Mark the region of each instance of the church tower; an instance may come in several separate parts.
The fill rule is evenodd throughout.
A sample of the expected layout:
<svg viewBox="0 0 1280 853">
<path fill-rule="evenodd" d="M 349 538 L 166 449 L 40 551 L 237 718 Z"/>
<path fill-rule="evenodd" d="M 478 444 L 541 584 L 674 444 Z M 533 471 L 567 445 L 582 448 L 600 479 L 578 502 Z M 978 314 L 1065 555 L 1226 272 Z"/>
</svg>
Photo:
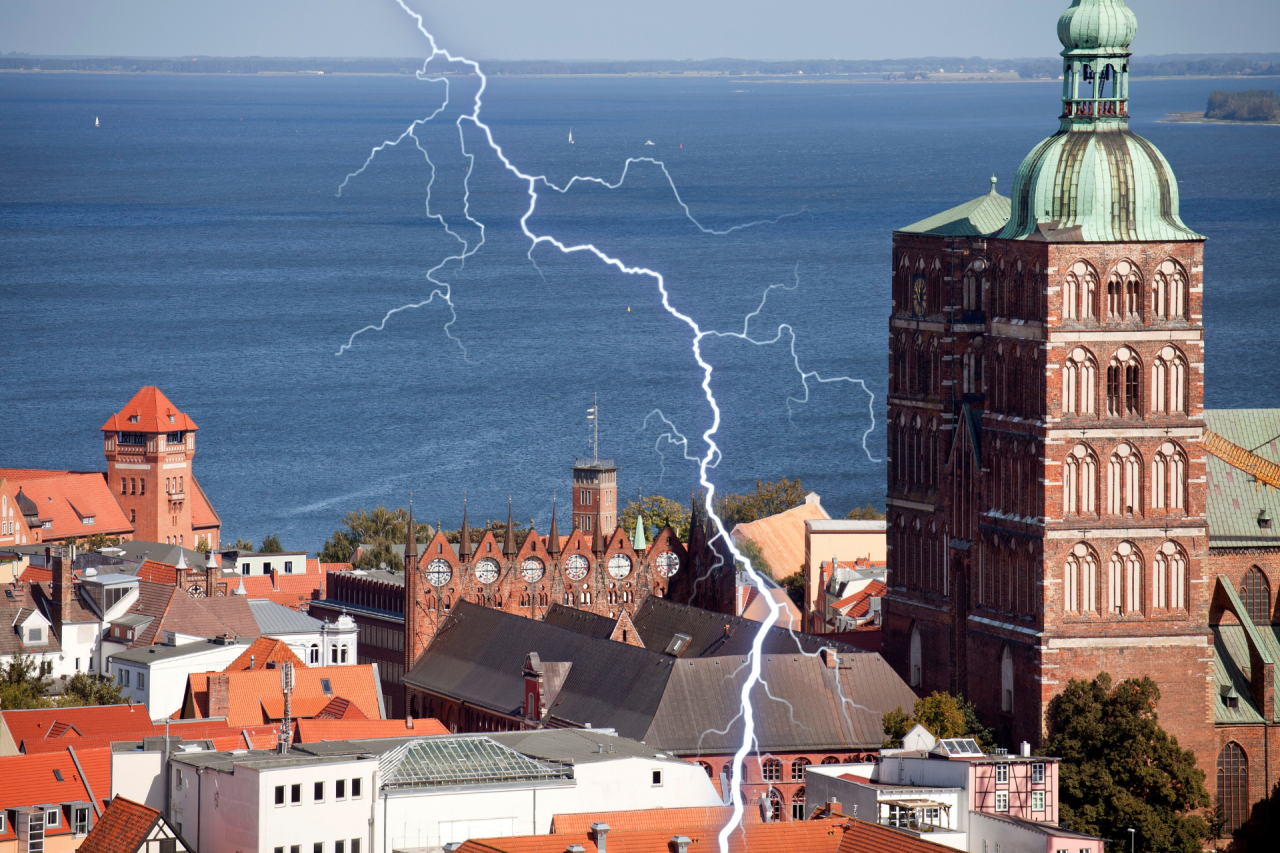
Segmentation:
<svg viewBox="0 0 1280 853">
<path fill-rule="evenodd" d="M 192 470 L 197 426 L 187 415 L 176 408 L 157 387 L 147 386 L 142 388 L 125 406 L 102 426 L 108 483 L 134 528 L 134 539 L 195 548 L 201 535 L 207 538 L 210 549 L 218 547 L 217 528 L 208 523 L 213 510 L 200 492 Z"/>
<path fill-rule="evenodd" d="M 1032 150 L 1017 172 L 1010 199 L 990 193 L 894 233 L 889 415 L 890 592 L 886 604 L 884 652 L 901 674 L 921 695 L 937 689 L 966 695 L 1006 745 L 1041 742 L 1046 706 L 1071 678 L 1090 679 L 1105 670 L 1116 680 L 1149 674 L 1161 687 L 1160 721 L 1212 768 L 1212 682 L 1205 504 L 1202 287 L 1204 239 L 1180 221 L 1177 178 L 1156 146 L 1129 130 L 1129 46 L 1137 32 L 1136 18 L 1121 0 L 1075 0 L 1057 22 L 1064 64 L 1059 130 Z"/>
<path fill-rule="evenodd" d="M 573 467 L 573 529 L 584 531 L 598 542 L 607 540 L 617 527 L 617 468 L 612 460 L 598 458 L 598 433 L 599 413 L 598 400 L 587 412 L 592 432 L 592 459 L 577 459 Z"/>
</svg>

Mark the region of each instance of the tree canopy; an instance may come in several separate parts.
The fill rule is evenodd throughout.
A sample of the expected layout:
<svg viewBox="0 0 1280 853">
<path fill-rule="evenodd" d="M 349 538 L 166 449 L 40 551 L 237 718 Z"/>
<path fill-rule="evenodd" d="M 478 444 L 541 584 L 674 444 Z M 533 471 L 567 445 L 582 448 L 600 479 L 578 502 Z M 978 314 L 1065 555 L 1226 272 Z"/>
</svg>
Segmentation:
<svg viewBox="0 0 1280 853">
<path fill-rule="evenodd" d="M 272 554 L 279 553 L 283 553 L 284 549 L 277 535 L 273 534 L 268 534 L 263 540 L 258 549 L 258 553 Z"/>
<path fill-rule="evenodd" d="M 1280 120 L 1280 98 L 1275 91 L 1263 90 L 1250 90 L 1243 92 L 1214 91 L 1209 97 L 1205 117 L 1211 119 L 1239 121 L 1273 121 Z"/>
<path fill-rule="evenodd" d="M 1198 853 L 1211 832 L 1208 823 L 1193 811 L 1211 805 L 1203 771 L 1195 766 L 1195 754 L 1182 748 L 1159 724 L 1156 707 L 1161 691 L 1150 677 L 1124 680 L 1115 685 L 1106 672 L 1089 681 L 1071 680 L 1048 708 L 1049 735 L 1046 753 L 1060 757 L 1059 787 L 1061 823 L 1072 829 L 1114 840 L 1127 839 L 1129 827 L 1135 828 L 1137 850 Z"/>
<path fill-rule="evenodd" d="M 52 667 L 51 663 L 39 660 L 20 649 L 10 661 L 0 666 L 0 707 L 6 710 L 120 704 L 126 702 L 121 694 L 121 687 L 111 677 L 77 673 L 67 681 L 63 695 L 54 700 L 47 695 L 54 682 L 47 676 Z"/>
<path fill-rule="evenodd" d="M 121 686 L 111 677 L 92 674 L 77 673 L 67 682 L 66 691 L 57 704 L 61 707 L 111 705 L 124 704 Z"/>
<path fill-rule="evenodd" d="M 351 562 L 357 547 L 363 544 L 362 555 L 355 563 L 357 567 L 367 569 L 377 568 L 383 563 L 395 570 L 403 570 L 403 559 L 393 551 L 393 545 L 402 545 L 406 542 L 408 526 L 408 510 L 402 507 L 391 511 L 383 504 L 370 511 L 362 509 L 347 513 L 343 520 L 344 528 L 337 530 L 325 542 L 319 554 L 320 562 Z M 432 530 L 429 524 L 415 520 L 415 530 L 418 542 L 427 542 Z"/>
<path fill-rule="evenodd" d="M 887 517 L 873 505 L 869 503 L 864 507 L 860 508 L 856 507 L 847 514 L 845 518 L 848 520 L 883 520 Z"/>
<path fill-rule="evenodd" d="M 755 541 L 748 539 L 734 541 L 738 551 L 750 562 L 753 569 L 760 574 L 776 580 L 772 568 L 765 559 L 761 548 Z M 746 570 L 742 561 L 738 561 L 738 570 Z"/>
<path fill-rule="evenodd" d="M 912 714 L 908 715 L 900 706 L 885 714 L 882 723 L 885 736 L 884 748 L 900 748 L 907 733 L 918 723 L 939 739 L 963 737 L 972 738 L 985 750 L 995 742 L 990 730 L 982 725 L 974 707 L 961 696 L 956 697 L 938 690 L 928 696 L 917 699 Z"/>
<path fill-rule="evenodd" d="M 669 525 L 682 540 L 688 537 L 690 522 L 690 510 L 679 502 L 660 495 L 651 495 L 640 500 L 631 501 L 621 512 L 619 524 L 630 536 L 634 531 L 637 514 L 642 514 L 646 527 L 646 536 L 649 536 L 654 528 L 660 530 Z"/>
<path fill-rule="evenodd" d="M 715 500 L 716 513 L 729 531 L 739 523 L 749 523 L 782 512 L 800 505 L 805 501 L 805 492 L 799 478 L 792 480 L 784 478 L 769 483 L 758 479 L 755 491 L 744 494 L 728 493 Z"/>
</svg>

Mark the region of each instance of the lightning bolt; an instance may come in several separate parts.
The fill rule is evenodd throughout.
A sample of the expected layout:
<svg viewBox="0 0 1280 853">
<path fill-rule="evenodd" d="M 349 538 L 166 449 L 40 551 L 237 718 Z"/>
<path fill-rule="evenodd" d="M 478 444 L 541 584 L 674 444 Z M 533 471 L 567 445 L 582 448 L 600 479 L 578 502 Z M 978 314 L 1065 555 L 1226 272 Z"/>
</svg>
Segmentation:
<svg viewBox="0 0 1280 853">
<path fill-rule="evenodd" d="M 480 79 L 469 110 L 456 118 L 460 149 L 472 167 L 476 156 L 467 150 L 463 122 L 479 130 L 505 169 L 526 185 L 529 203 L 519 222 L 528 243 L 527 259 L 536 267 L 535 250 L 544 243 L 567 255 L 586 253 L 623 274 L 651 279 L 660 293 L 662 308 L 692 331 L 692 352 L 702 374 L 701 388 L 712 413 L 712 423 L 701 435 L 707 451 L 699 456 L 690 455 L 688 442 L 665 416 L 661 416 L 683 443 L 685 456 L 696 462 L 708 518 L 714 523 L 715 538 L 723 538 L 735 560 L 745 563 L 749 579 L 756 585 L 769 611 L 754 639 L 746 664 L 748 671 L 741 688 L 739 714 L 744 722 L 743 740 L 734 755 L 730 784 L 734 816 L 719 832 L 720 853 L 728 853 L 728 838 L 742 822 L 743 806 L 740 787 L 744 762 L 755 741 L 754 708 L 749 694 L 761 682 L 762 642 L 781 613 L 781 606 L 768 594 L 763 579 L 737 548 L 714 509 L 715 487 L 708 475 L 722 457 L 714 440 L 723 416 L 710 386 L 714 367 L 703 357 L 702 344 L 707 337 L 734 337 L 762 347 L 789 338 L 791 354 L 805 390 L 804 398 L 788 398 L 788 406 L 809 401 L 810 383 L 855 382 L 871 395 L 864 382 L 847 377 L 825 377 L 801 367 L 793 328 L 782 323 L 771 341 L 755 340 L 749 333 L 750 320 L 762 311 L 769 292 L 779 285 L 768 287 L 758 308 L 745 319 L 743 332 L 704 331 L 693 318 L 672 306 L 663 274 L 645 267 L 627 264 L 589 243 L 570 244 L 530 229 L 529 222 L 537 207 L 539 186 L 564 195 L 577 183 L 592 183 L 614 190 L 622 185 L 633 164 L 646 163 L 660 168 L 687 218 L 704 234 L 719 235 L 779 221 L 804 211 L 716 230 L 700 224 L 686 205 L 664 163 L 653 158 L 628 158 L 616 183 L 592 176 L 576 176 L 560 187 L 544 176 L 524 173 L 507 158 L 489 126 L 480 119 L 482 100 L 488 81 L 478 62 L 443 50 L 425 26 L 424 18 L 400 0 L 396 0 L 428 41 L 431 50 L 416 78 L 445 86 L 442 104 L 428 117 L 414 121 L 400 136 L 374 147 L 362 167 L 345 178 L 337 193 L 370 166 L 377 154 L 412 137 L 432 171 L 425 204 L 428 217 L 439 222 L 462 248 L 437 263 L 425 276 L 435 287 L 426 299 L 389 310 L 380 321 L 355 331 L 335 355 L 339 356 L 352 347 L 358 334 L 384 329 L 388 321 L 399 312 L 424 307 L 438 297 L 449 306 L 452 317 L 445 330 L 467 356 L 464 344 L 449 331 L 457 316 L 449 283 L 436 275 L 455 262 L 460 267 L 485 244 L 485 226 L 470 214 L 470 167 L 464 179 L 463 216 L 480 234 L 474 243 L 453 230 L 443 215 L 432 211 L 430 191 L 435 181 L 435 165 L 414 131 L 445 111 L 450 101 L 450 81 L 445 77 L 430 77 L 425 70 L 435 58 L 468 67 Z M 864 452 L 875 461 L 866 447 L 866 437 L 874 428 L 874 411 L 872 425 L 863 436 Z"/>
</svg>

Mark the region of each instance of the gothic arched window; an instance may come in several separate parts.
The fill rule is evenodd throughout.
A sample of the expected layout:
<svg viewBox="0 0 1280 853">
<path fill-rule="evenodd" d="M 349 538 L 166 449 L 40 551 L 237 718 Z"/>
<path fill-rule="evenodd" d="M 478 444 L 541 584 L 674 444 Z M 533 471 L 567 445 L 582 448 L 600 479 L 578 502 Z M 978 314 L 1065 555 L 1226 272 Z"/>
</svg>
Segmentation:
<svg viewBox="0 0 1280 853">
<path fill-rule="evenodd" d="M 1137 549 L 1130 542 L 1122 542 L 1112 556 L 1108 567 L 1109 604 L 1115 613 L 1141 613 L 1144 608 L 1144 589 L 1143 566 Z"/>
<path fill-rule="evenodd" d="M 1151 499 L 1153 508 L 1184 509 L 1186 504 L 1186 457 L 1174 442 L 1166 441 L 1161 446 L 1153 458 L 1151 481 L 1152 492 Z"/>
<path fill-rule="evenodd" d="M 1247 572 L 1242 582 L 1240 591 L 1243 602 L 1251 620 L 1257 625 L 1262 626 L 1269 625 L 1271 621 L 1271 598 L 1270 587 L 1267 577 L 1257 566 L 1253 566 Z"/>
<path fill-rule="evenodd" d="M 1133 446 L 1126 443 L 1120 445 L 1113 454 L 1108 464 L 1108 513 L 1112 515 L 1132 515 L 1140 511 L 1141 470 L 1142 466 L 1139 454 Z"/>
<path fill-rule="evenodd" d="M 792 796 L 791 805 L 791 820 L 796 821 L 803 821 L 805 818 L 805 797 L 806 791 L 804 787 L 800 787 Z"/>
<path fill-rule="evenodd" d="M 1141 320 L 1143 304 L 1142 284 L 1136 266 L 1127 260 L 1121 260 L 1108 280 L 1108 320 Z"/>
<path fill-rule="evenodd" d="M 807 758 L 801 757 L 793 761 L 791 767 L 791 781 L 804 781 L 804 776 L 805 768 L 812 763 Z"/>
<path fill-rule="evenodd" d="M 1228 837 L 1247 820 L 1250 799 L 1248 787 L 1248 765 L 1247 756 L 1239 745 L 1233 741 L 1227 743 L 1219 753 L 1217 764 L 1217 786 L 1218 804 L 1222 811 L 1226 820 L 1224 831 Z"/>
<path fill-rule="evenodd" d="M 770 815 L 770 822 L 776 823 L 782 821 L 783 817 L 784 799 L 781 793 L 776 788 L 770 787 L 768 794 L 771 814 Z"/>
<path fill-rule="evenodd" d="M 1097 275 L 1092 266 L 1082 260 L 1073 264 L 1066 277 L 1063 289 L 1063 320 L 1091 319 L 1096 316 L 1095 306 L 1098 282 Z"/>
<path fill-rule="evenodd" d="M 1001 703 L 1002 711 L 1009 713 L 1014 712 L 1014 692 L 1013 663 L 1011 649 L 1006 645 L 1003 650 L 1001 661 Z"/>
<path fill-rule="evenodd" d="M 918 687 L 922 686 L 922 643 L 918 625 L 913 625 L 910 637 L 910 687 Z"/>
<path fill-rule="evenodd" d="M 1153 559 L 1153 600 L 1153 608 L 1175 610 L 1185 609 L 1185 599 L 1187 562 L 1184 552 L 1172 541 L 1165 541 Z"/>
<path fill-rule="evenodd" d="M 1187 278 L 1181 266 L 1172 260 L 1165 260 L 1160 265 L 1153 277 L 1152 290 L 1152 301 L 1153 313 L 1158 318 L 1172 320 L 1185 320 L 1187 303 Z"/>
</svg>

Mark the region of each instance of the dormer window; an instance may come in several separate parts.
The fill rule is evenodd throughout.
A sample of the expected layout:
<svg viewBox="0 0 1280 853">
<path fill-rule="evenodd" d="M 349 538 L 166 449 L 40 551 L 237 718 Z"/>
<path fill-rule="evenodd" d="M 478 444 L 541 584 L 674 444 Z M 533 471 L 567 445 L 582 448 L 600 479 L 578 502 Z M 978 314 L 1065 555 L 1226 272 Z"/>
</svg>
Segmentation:
<svg viewBox="0 0 1280 853">
<path fill-rule="evenodd" d="M 45 641 L 44 636 L 43 627 L 31 627 L 27 629 L 27 638 L 26 642 L 29 644 L 43 644 Z"/>
<path fill-rule="evenodd" d="M 176 423 L 176 416 L 172 414 L 168 415 L 168 419 L 171 424 Z"/>
<path fill-rule="evenodd" d="M 135 424 L 139 423 L 139 416 L 135 414 L 129 418 L 129 422 Z"/>
</svg>

